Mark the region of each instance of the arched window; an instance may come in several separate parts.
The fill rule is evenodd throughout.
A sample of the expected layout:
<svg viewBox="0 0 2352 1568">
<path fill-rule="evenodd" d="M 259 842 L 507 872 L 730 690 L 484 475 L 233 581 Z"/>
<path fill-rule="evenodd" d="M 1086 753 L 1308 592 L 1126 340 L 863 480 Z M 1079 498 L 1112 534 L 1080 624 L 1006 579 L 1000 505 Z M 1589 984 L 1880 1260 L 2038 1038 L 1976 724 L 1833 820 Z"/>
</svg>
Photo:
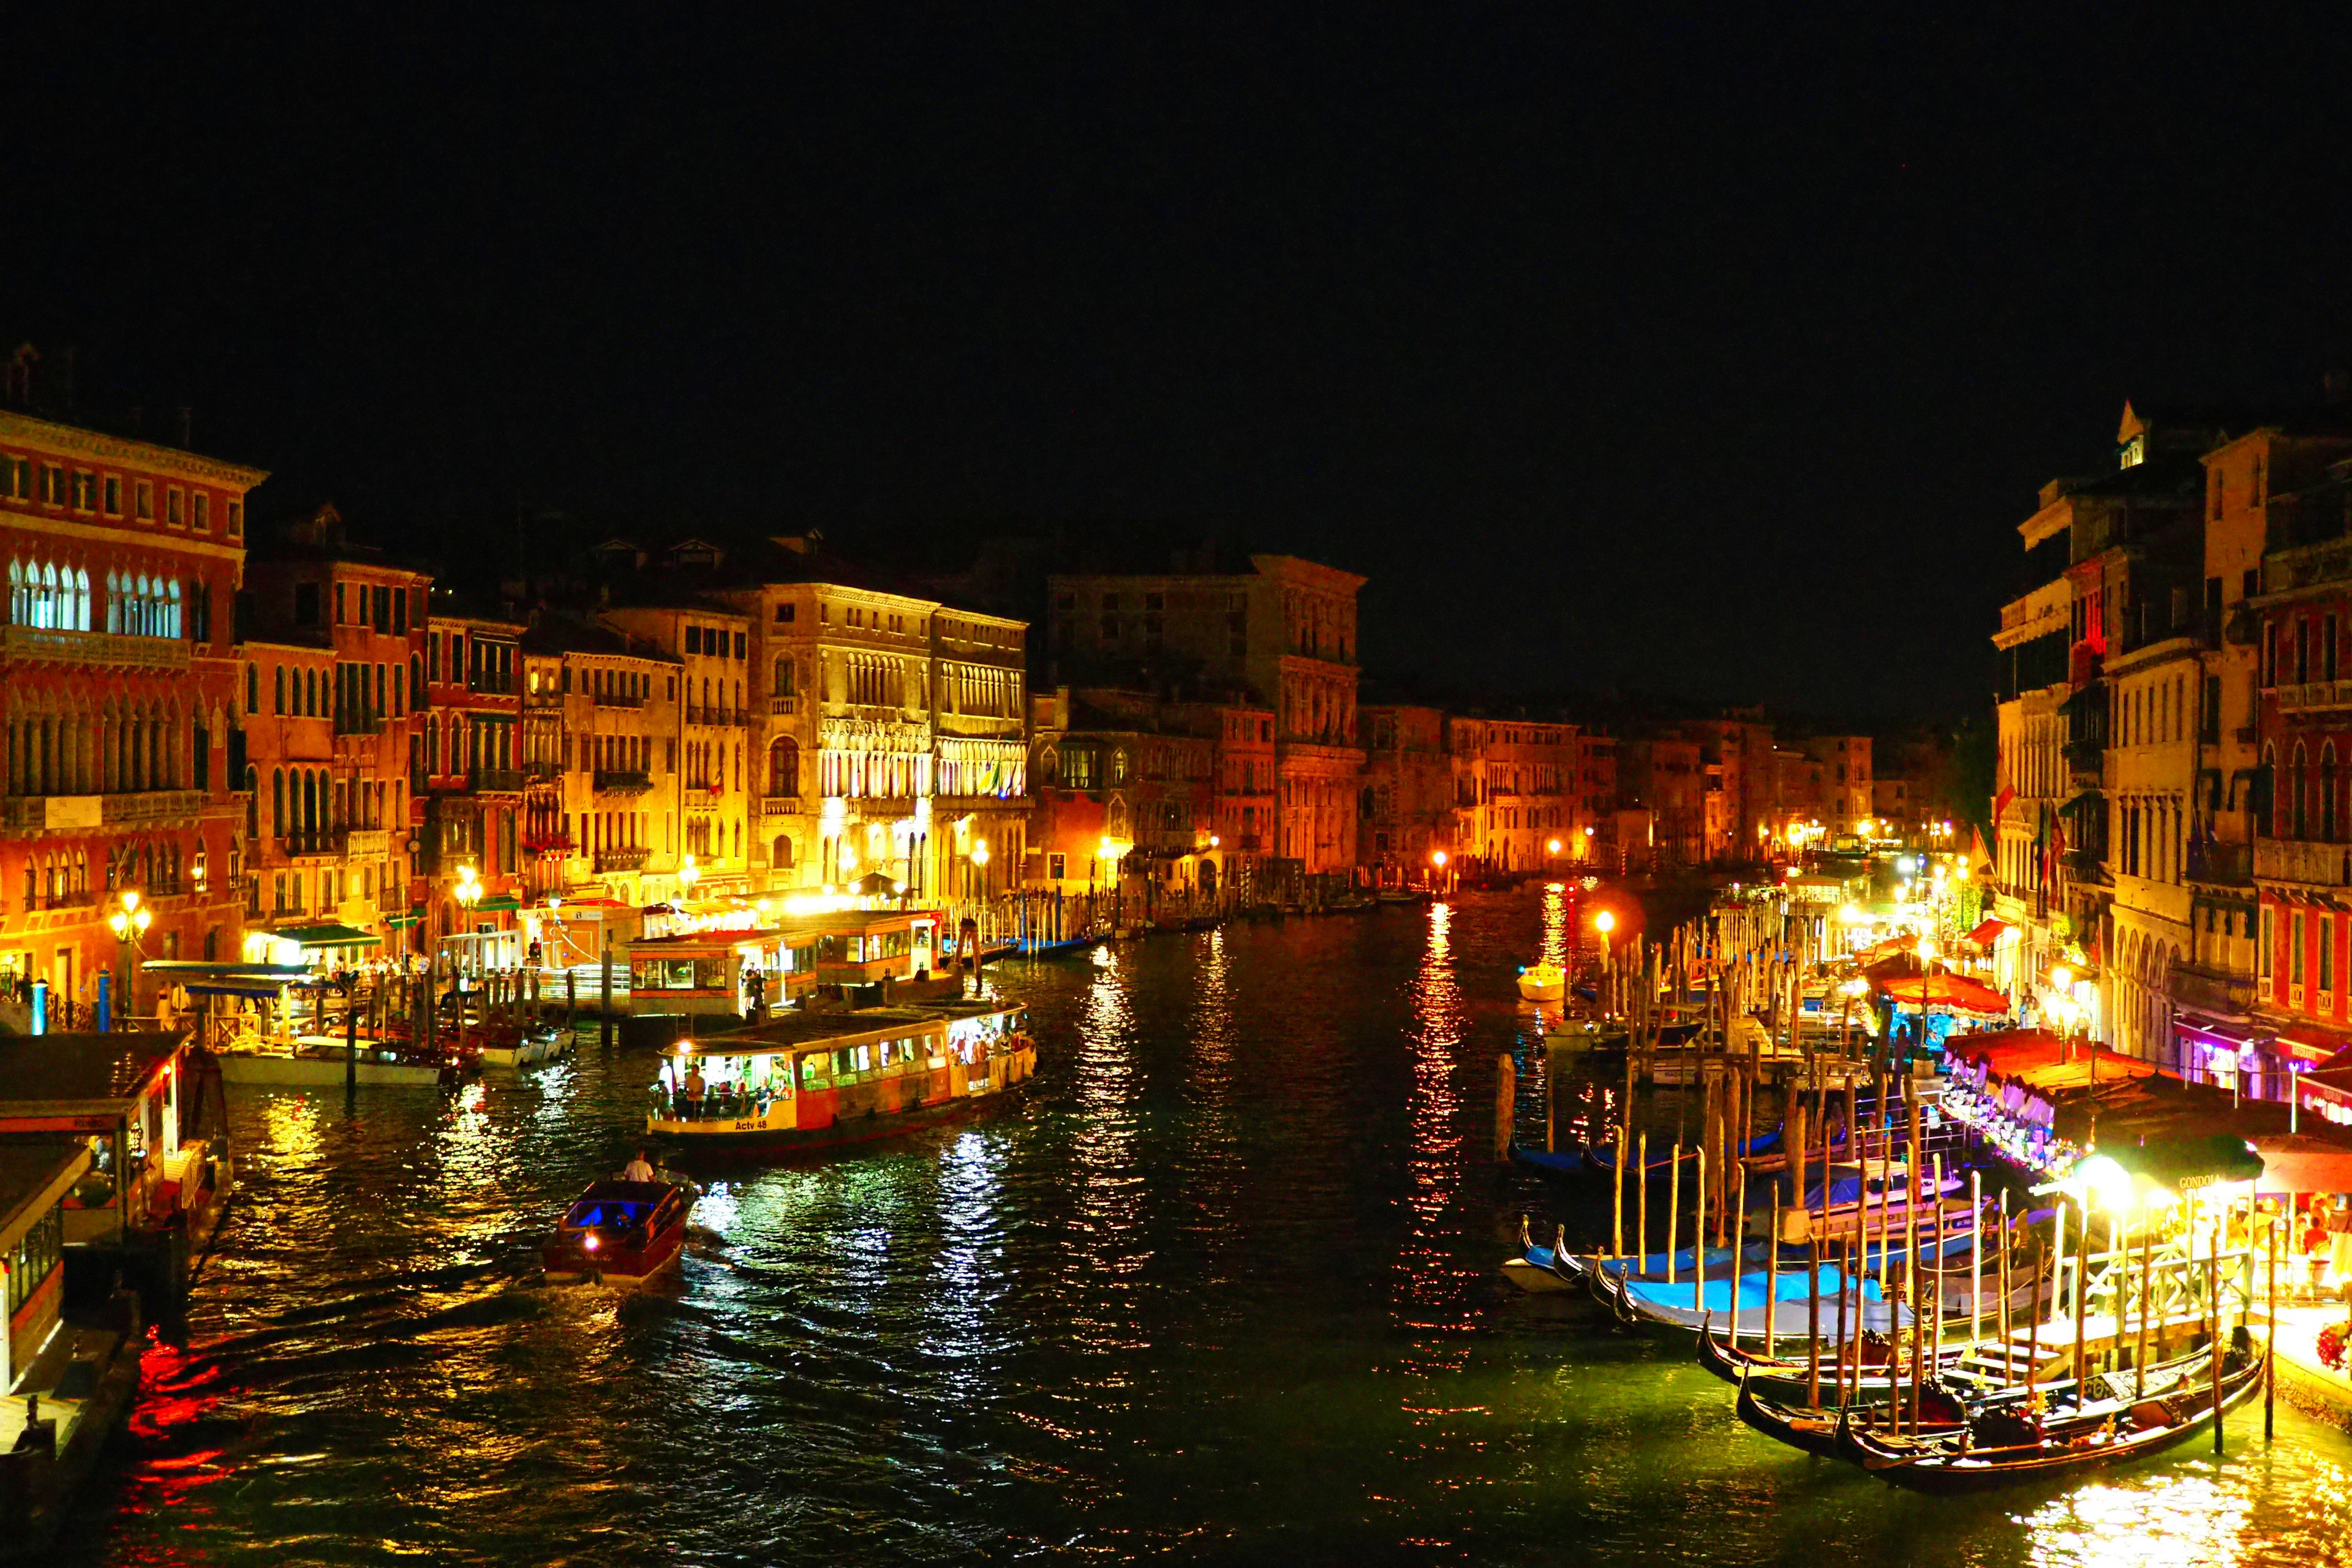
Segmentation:
<svg viewBox="0 0 2352 1568">
<path fill-rule="evenodd" d="M 45 628 L 54 628 L 58 625 L 58 573 L 54 564 L 45 564 L 41 570 L 41 578 L 35 610 L 35 624 Z"/>
<path fill-rule="evenodd" d="M 30 596 L 22 563 L 12 559 L 9 567 L 10 620 L 13 625 L 30 625 Z"/>
<path fill-rule="evenodd" d="M 86 570 L 77 569 L 73 573 L 73 612 L 70 624 L 72 629 L 88 632 L 90 628 L 90 589 L 89 574 Z"/>
<path fill-rule="evenodd" d="M 776 869 L 789 869 L 793 868 L 795 852 L 793 838 L 787 835 L 780 835 L 774 839 L 772 848 L 772 867 Z"/>
<path fill-rule="evenodd" d="M 258 666 L 248 662 L 247 674 L 245 705 L 246 713 L 250 714 L 259 711 Z"/>
<path fill-rule="evenodd" d="M 287 669 L 282 664 L 275 667 L 273 674 L 273 713 L 282 716 L 287 713 Z"/>
<path fill-rule="evenodd" d="M 272 837 L 282 841 L 287 836 L 287 804 L 286 779 L 283 770 L 273 770 L 272 787 Z"/>
<path fill-rule="evenodd" d="M 796 694 L 796 664 L 791 657 L 779 657 L 774 662 L 773 695 L 789 699 Z"/>
<path fill-rule="evenodd" d="M 303 673 L 304 696 L 301 710 L 306 716 L 316 716 L 319 710 L 319 698 L 317 685 L 317 672 L 313 669 L 305 669 Z"/>
<path fill-rule="evenodd" d="M 2290 805 L 2287 837 L 2299 840 L 2306 838 L 2310 815 L 2307 789 L 2307 755 L 2303 742 L 2299 741 L 2294 745 L 2289 773 Z"/>
<path fill-rule="evenodd" d="M 770 775 L 768 794 L 771 797 L 796 797 L 799 794 L 799 747 L 793 739 L 782 736 L 772 744 L 770 755 Z"/>
<path fill-rule="evenodd" d="M 167 605 L 162 635 L 177 640 L 182 635 L 182 611 L 183 593 L 181 582 L 173 578 L 167 584 Z"/>
</svg>

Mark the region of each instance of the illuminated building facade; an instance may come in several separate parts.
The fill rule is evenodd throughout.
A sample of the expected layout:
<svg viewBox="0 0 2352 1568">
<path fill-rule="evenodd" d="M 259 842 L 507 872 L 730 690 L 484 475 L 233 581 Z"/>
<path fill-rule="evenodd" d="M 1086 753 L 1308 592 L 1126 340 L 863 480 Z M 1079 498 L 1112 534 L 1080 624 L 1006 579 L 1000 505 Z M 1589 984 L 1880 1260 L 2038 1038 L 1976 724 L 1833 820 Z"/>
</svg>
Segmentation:
<svg viewBox="0 0 2352 1568">
<path fill-rule="evenodd" d="M 237 957 L 242 880 L 243 683 L 233 644 L 234 605 L 245 563 L 245 498 L 264 473 L 184 450 L 0 409 L 0 546 L 8 557 L 9 609 L 0 645 L 5 679 L 5 799 L 0 802 L 0 973 L 42 983 L 50 1027 L 93 1005 L 101 971 L 126 986 L 133 957 L 105 922 L 125 889 L 138 889 L 153 918 L 136 957 Z"/>
<path fill-rule="evenodd" d="M 1055 574 L 1047 579 L 1049 646 L 1055 669 L 1077 685 L 1091 672 L 1181 668 L 1202 688 L 1242 689 L 1276 713 L 1276 794 L 1274 858 L 1295 861 L 1305 874 L 1351 874 L 1357 863 L 1362 763 L 1356 712 L 1358 671 L 1357 597 L 1365 579 L 1291 556 L 1251 555 L 1246 571 L 1200 570 L 1156 574 Z"/>
<path fill-rule="evenodd" d="M 249 755 L 247 778 L 258 826 L 266 800 L 272 835 L 252 871 L 267 873 L 270 912 L 310 916 L 376 936 L 389 946 L 412 923 L 412 759 L 419 731 L 429 577 L 392 563 L 380 549 L 351 540 L 341 516 L 330 505 L 253 542 L 244 609 L 253 637 L 247 658 L 271 667 L 248 680 L 248 694 L 267 698 L 270 759 Z M 302 683 L 302 715 L 278 705 L 279 673 Z M 248 876 L 248 909 L 260 903 L 261 877 Z M 280 774 L 285 778 L 285 830 L 278 828 Z M 286 872 L 288 903 L 279 900 L 279 872 Z"/>
<path fill-rule="evenodd" d="M 520 839 L 523 780 L 520 765 L 521 622 L 462 605 L 453 595 L 436 590 L 425 629 L 423 676 L 428 702 L 412 784 L 412 824 L 421 843 L 411 900 L 424 912 L 416 935 L 420 951 L 440 952 L 444 938 L 514 930 L 513 914 L 525 889 Z M 469 870 L 482 895 L 469 909 L 456 895 Z"/>
</svg>

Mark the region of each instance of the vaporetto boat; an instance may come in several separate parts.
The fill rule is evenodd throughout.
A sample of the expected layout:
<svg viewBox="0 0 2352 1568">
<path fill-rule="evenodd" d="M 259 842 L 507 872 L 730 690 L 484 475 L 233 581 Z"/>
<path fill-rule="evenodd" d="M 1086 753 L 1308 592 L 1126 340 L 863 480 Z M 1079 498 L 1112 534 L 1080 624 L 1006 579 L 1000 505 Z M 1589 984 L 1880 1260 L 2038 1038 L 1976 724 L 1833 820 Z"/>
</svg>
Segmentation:
<svg viewBox="0 0 2352 1568">
<path fill-rule="evenodd" d="M 668 1053 L 655 1088 L 646 1130 L 688 1162 L 698 1156 L 773 1157 L 898 1135 L 953 1120 L 1002 1101 L 1034 1073 L 1037 1050 L 1025 1030 L 1025 1008 L 992 1000 L 778 1015 L 759 1025 L 719 1035 L 681 1039 Z"/>
</svg>

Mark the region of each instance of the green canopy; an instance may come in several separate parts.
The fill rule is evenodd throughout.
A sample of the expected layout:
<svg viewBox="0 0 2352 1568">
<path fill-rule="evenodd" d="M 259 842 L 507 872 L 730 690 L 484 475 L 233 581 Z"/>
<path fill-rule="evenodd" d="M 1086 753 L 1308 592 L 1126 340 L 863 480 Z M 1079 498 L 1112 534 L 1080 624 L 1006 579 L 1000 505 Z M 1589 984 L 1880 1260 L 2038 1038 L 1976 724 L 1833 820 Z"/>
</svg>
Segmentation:
<svg viewBox="0 0 2352 1568">
<path fill-rule="evenodd" d="M 2152 1138 L 2143 1144 L 2122 1144 L 2098 1149 L 2127 1172 L 2180 1192 L 2220 1184 L 2248 1182 L 2261 1176 L 2264 1169 L 2264 1160 L 2240 1136 L 2229 1133 Z"/>
<path fill-rule="evenodd" d="M 268 933 L 275 938 L 294 942 L 305 948 L 331 949 L 382 945 L 382 938 L 342 924 L 329 923 L 280 929 Z"/>
<path fill-rule="evenodd" d="M 520 908 L 520 900 L 511 894 L 481 899 L 473 908 L 479 912 L 515 911 Z"/>
</svg>

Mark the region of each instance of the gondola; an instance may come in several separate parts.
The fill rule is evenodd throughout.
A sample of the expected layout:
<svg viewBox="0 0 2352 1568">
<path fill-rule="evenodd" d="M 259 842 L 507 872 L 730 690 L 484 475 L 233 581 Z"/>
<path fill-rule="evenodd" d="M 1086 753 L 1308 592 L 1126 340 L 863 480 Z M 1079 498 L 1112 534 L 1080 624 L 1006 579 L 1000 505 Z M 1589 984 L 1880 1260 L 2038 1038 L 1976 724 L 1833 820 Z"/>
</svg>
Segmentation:
<svg viewBox="0 0 2352 1568">
<path fill-rule="evenodd" d="M 2036 1425 L 2011 1410 L 1989 1413 L 1952 1434 L 1895 1441 L 1858 1426 L 1842 1414 L 1835 1436 L 1839 1451 L 1890 1482 L 1937 1494 L 1975 1491 L 2100 1468 L 2155 1454 L 2208 1430 L 2214 1415 L 2214 1384 L 2180 1381 L 2168 1393 L 2118 1397 L 2083 1406 L 2053 1422 L 2045 1416 Z M 2233 1347 L 2221 1376 L 2220 1405 L 2223 1417 L 2262 1388 L 2265 1357 Z M 1978 1440 L 1981 1435 L 2014 1440 L 1988 1443 Z"/>
<path fill-rule="evenodd" d="M 1531 1294 L 1557 1293 L 1572 1289 L 1575 1276 L 1562 1271 L 1559 1265 L 1559 1256 L 1564 1245 L 1564 1227 L 1557 1233 L 1554 1246 L 1543 1247 L 1534 1242 L 1525 1215 L 1521 1215 L 1521 1256 L 1506 1259 L 1502 1267 L 1505 1278 L 1521 1291 Z"/>
<path fill-rule="evenodd" d="M 1758 1393 L 1754 1375 L 1744 1373 L 1738 1378 L 1737 1415 L 1748 1426 L 1796 1448 L 1822 1457 L 1839 1457 L 1840 1428 L 1851 1406 L 1813 1408 L 1774 1401 Z M 1924 1429 L 1930 1431 L 1956 1430 L 1969 1414 L 1958 1399 L 1940 1385 L 1932 1383 L 1920 1391 L 1920 1419 Z M 1880 1378 L 1874 1381 L 1879 1393 L 1908 1391 L 1908 1382 L 1896 1386 Z M 1874 1403 L 1877 1408 L 1885 1408 L 1885 1399 Z"/>
</svg>

